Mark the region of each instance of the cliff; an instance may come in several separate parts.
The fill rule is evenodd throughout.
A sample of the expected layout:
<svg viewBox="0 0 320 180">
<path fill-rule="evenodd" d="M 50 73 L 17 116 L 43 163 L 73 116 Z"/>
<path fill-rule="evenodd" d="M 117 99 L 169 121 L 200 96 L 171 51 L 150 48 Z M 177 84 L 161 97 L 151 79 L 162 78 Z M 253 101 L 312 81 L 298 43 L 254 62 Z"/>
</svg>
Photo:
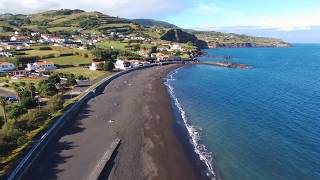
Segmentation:
<svg viewBox="0 0 320 180">
<path fill-rule="evenodd" d="M 204 41 L 207 42 L 210 48 L 224 48 L 222 47 L 231 48 L 252 47 L 291 47 L 292 45 L 279 39 L 262 37 L 258 37 L 243 35 L 232 33 L 224 33 L 212 31 L 202 31 L 188 30 L 186 31 L 194 35 L 199 39 Z"/>
<path fill-rule="evenodd" d="M 208 48 L 208 46 L 207 42 L 203 41 L 204 40 L 199 40 L 195 35 L 191 34 L 180 29 L 170 29 L 164 34 L 160 37 L 160 39 L 173 42 L 182 43 L 186 43 L 190 42 L 197 46 L 199 49 L 203 49 Z"/>
</svg>

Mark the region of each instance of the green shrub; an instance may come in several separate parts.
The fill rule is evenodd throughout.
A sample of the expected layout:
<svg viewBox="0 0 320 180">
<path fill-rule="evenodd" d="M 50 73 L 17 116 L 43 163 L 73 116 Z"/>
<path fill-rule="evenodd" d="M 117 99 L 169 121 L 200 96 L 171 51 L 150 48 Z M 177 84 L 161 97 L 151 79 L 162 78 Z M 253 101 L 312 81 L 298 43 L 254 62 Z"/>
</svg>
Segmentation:
<svg viewBox="0 0 320 180">
<path fill-rule="evenodd" d="M 27 111 L 23 105 L 15 104 L 15 105 L 9 108 L 8 117 L 11 119 L 15 119 L 17 118 L 23 114 L 27 112 Z"/>
<path fill-rule="evenodd" d="M 42 47 L 40 47 L 39 50 L 52 50 L 52 47 L 46 46 Z"/>
<path fill-rule="evenodd" d="M 71 53 L 63 53 L 59 55 L 61 56 L 59 57 L 68 56 L 73 56 L 75 54 Z"/>
<path fill-rule="evenodd" d="M 24 52 L 17 52 L 19 51 L 12 53 L 16 56 L 26 55 L 26 53 Z"/>
<path fill-rule="evenodd" d="M 37 106 L 37 104 L 36 100 L 31 97 L 24 97 L 26 98 L 22 98 L 20 101 L 21 106 L 28 109 L 31 109 Z"/>
<path fill-rule="evenodd" d="M 29 110 L 28 112 L 19 117 L 17 121 L 15 123 L 15 127 L 24 131 L 31 131 L 38 128 L 39 126 L 43 124 L 43 123 L 49 116 L 48 112 L 45 110 Z"/>
<path fill-rule="evenodd" d="M 55 55 L 53 54 L 49 54 L 47 55 L 41 56 L 41 59 L 44 59 L 55 58 Z"/>
<path fill-rule="evenodd" d="M 113 62 L 112 61 L 108 61 L 104 63 L 103 68 L 105 71 L 110 71 L 114 69 L 115 67 Z"/>
<path fill-rule="evenodd" d="M 60 76 L 57 74 L 53 74 L 49 76 L 48 80 L 50 83 L 57 84 L 61 82 Z"/>
<path fill-rule="evenodd" d="M 56 95 L 51 98 L 50 99 L 47 104 L 47 108 L 49 112 L 53 113 L 61 109 L 62 109 L 64 101 L 63 100 L 62 96 L 60 95 Z"/>
</svg>

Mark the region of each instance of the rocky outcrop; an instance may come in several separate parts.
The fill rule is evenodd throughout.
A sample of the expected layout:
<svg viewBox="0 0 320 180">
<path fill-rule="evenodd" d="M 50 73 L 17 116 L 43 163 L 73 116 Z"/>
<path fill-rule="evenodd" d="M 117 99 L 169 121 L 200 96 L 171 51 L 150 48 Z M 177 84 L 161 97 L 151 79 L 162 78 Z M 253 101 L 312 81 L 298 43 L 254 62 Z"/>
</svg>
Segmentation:
<svg viewBox="0 0 320 180">
<path fill-rule="evenodd" d="M 246 48 L 263 47 L 277 47 L 279 48 L 283 47 L 283 48 L 287 47 L 291 47 L 292 45 L 288 43 L 284 42 L 277 43 L 271 44 L 265 44 L 249 43 L 251 42 L 245 43 L 223 43 L 215 42 L 212 42 L 208 43 L 210 48 Z"/>
<path fill-rule="evenodd" d="M 203 49 L 208 48 L 208 46 L 207 42 L 200 40 L 194 35 L 186 32 L 180 29 L 171 29 L 161 36 L 162 41 L 163 40 L 180 43 L 186 43 L 191 42 L 196 45 L 199 49 Z"/>
</svg>

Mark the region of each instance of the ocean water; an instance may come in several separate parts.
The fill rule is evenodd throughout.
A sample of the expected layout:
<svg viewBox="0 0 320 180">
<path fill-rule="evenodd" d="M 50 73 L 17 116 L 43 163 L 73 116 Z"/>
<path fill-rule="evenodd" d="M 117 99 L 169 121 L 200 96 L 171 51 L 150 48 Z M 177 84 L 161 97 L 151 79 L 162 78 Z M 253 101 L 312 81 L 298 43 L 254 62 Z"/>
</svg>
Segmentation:
<svg viewBox="0 0 320 180">
<path fill-rule="evenodd" d="M 208 53 L 214 55 L 229 55 L 235 58 L 230 61 L 252 65 L 254 69 L 246 70 L 221 68 L 207 65 L 194 65 L 181 68 L 169 74 L 166 83 L 173 99 L 174 105 L 179 112 L 183 120 L 181 124 L 187 125 L 187 129 L 191 135 L 190 139 L 201 159 L 206 165 L 208 173 L 217 173 L 222 180 L 320 180 L 320 45 L 304 44 L 297 44 L 292 48 L 254 48 L 232 49 L 208 49 Z M 203 56 L 202 61 L 218 61 Z"/>
</svg>

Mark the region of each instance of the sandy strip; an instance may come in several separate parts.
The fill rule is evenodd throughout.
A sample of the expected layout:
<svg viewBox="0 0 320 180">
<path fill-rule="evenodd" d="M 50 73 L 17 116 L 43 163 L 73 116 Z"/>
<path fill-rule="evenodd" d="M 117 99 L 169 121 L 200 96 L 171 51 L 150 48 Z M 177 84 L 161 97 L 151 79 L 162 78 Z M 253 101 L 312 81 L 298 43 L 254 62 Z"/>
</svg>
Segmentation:
<svg viewBox="0 0 320 180">
<path fill-rule="evenodd" d="M 104 176 L 100 179 L 123 180 L 141 180 L 145 179 L 166 180 L 188 180 L 196 179 L 194 170 L 182 147 L 173 131 L 173 124 L 174 120 L 170 103 L 170 99 L 163 81 L 163 77 L 171 70 L 178 67 L 178 65 L 170 65 L 166 66 L 156 67 L 130 73 L 115 80 L 105 88 L 104 93 L 89 101 L 77 117 L 65 126 L 40 157 L 23 179 L 87 179 L 105 152 L 115 138 L 121 138 L 121 143 L 115 157 L 112 162 L 108 164 L 109 169 L 105 171 Z"/>
<path fill-rule="evenodd" d="M 183 180 L 196 179 L 191 165 L 188 159 L 186 158 L 185 153 L 173 132 L 172 128 L 174 120 L 172 113 L 169 96 L 163 83 L 163 79 L 169 71 L 177 67 L 177 65 L 169 65 L 171 66 L 157 67 L 152 69 L 144 70 L 144 72 L 136 72 L 120 79 L 122 85 L 114 84 L 108 88 L 108 92 L 114 88 L 122 90 L 118 92 L 120 96 L 127 96 L 126 102 L 119 102 L 119 107 L 122 115 L 131 117 L 131 121 L 128 122 L 128 129 L 124 130 L 120 137 L 123 141 L 116 162 L 115 168 L 112 170 L 111 179 L 117 179 L 121 180 L 136 179 Z"/>
</svg>

